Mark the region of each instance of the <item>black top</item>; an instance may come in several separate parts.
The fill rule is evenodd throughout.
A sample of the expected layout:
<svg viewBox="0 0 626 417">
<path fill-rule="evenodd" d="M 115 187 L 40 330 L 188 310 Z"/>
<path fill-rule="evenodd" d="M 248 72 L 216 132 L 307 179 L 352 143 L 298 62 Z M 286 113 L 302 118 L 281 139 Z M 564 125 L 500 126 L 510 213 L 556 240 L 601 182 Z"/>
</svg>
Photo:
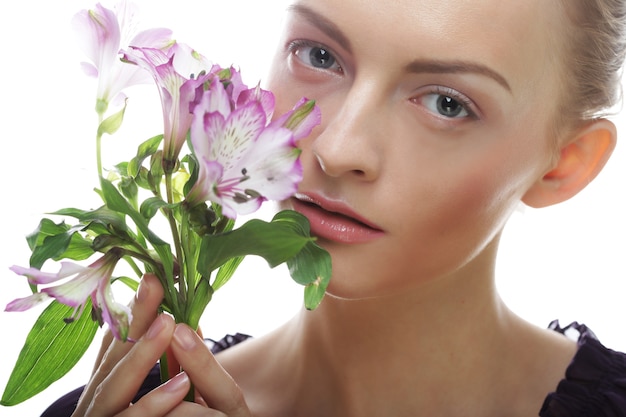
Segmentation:
<svg viewBox="0 0 626 417">
<path fill-rule="evenodd" d="M 569 335 L 574 332 L 578 338 L 578 350 L 566 371 L 565 378 L 558 384 L 556 391 L 548 394 L 538 415 L 542 417 L 626 417 L 626 354 L 606 348 L 598 340 L 592 331 L 584 325 L 575 322 L 565 327 L 561 328 L 557 320 L 550 324 L 549 328 L 557 332 Z M 70 417 L 84 388 L 80 387 L 57 400 L 43 413 L 41 417 Z M 217 353 L 245 340 L 251 336 L 238 333 L 226 337 L 219 341 L 208 340 L 212 352 Z M 160 384 L 158 365 L 153 368 L 133 401 L 134 402 Z"/>
<path fill-rule="evenodd" d="M 539 415 L 543 417 L 618 417 L 626 416 L 626 354 L 608 349 L 601 344 L 592 331 L 584 325 L 575 322 L 564 328 L 559 327 L 559 322 L 555 321 L 550 324 L 550 328 L 561 333 L 575 331 L 579 332 L 578 343 L 578 351 L 566 371 L 565 378 L 559 383 L 555 392 L 548 394 Z"/>
</svg>

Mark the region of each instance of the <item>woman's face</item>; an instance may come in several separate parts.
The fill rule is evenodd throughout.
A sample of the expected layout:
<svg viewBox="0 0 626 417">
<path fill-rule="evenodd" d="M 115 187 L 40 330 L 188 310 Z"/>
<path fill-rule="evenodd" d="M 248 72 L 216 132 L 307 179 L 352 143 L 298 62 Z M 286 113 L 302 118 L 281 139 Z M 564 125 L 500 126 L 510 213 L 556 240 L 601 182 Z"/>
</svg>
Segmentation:
<svg viewBox="0 0 626 417">
<path fill-rule="evenodd" d="M 469 270 L 488 273 L 492 264 L 480 261 L 527 190 L 550 170 L 555 156 L 548 127 L 559 96 L 553 30 L 558 30 L 559 10 L 552 2 L 529 0 L 522 2 L 502 2 L 498 0 L 447 1 L 403 0 L 388 2 L 357 0 L 300 0 L 290 8 L 285 29 L 267 84 L 277 96 L 277 115 L 287 111 L 303 96 L 317 100 L 322 112 L 322 124 L 301 144 L 304 175 L 297 198 L 284 203 L 307 215 L 320 244 L 332 253 L 334 275 L 329 292 L 341 297 L 364 297 L 404 290 L 424 281 Z"/>
</svg>

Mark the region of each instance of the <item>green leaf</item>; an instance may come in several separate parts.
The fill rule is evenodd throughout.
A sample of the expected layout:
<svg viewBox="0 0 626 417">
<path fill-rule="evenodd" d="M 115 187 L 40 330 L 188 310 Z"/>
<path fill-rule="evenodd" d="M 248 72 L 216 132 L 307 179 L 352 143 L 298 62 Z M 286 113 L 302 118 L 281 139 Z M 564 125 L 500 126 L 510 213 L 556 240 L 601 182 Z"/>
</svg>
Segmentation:
<svg viewBox="0 0 626 417">
<path fill-rule="evenodd" d="M 145 237 L 155 246 L 169 246 L 169 245 L 149 229 L 146 219 L 136 210 L 132 206 L 121 194 L 113 184 L 102 177 L 101 182 L 102 194 L 108 208 L 115 211 L 128 215 L 133 221 Z"/>
<path fill-rule="evenodd" d="M 187 163 L 188 170 L 190 175 L 188 179 L 183 188 L 183 192 L 186 196 L 188 194 L 198 179 L 199 171 L 197 160 L 193 154 L 189 154 L 184 157 L 182 161 Z"/>
<path fill-rule="evenodd" d="M 232 258 L 249 255 L 257 255 L 263 257 L 271 267 L 281 264 L 297 254 L 312 238 L 302 234 L 302 228 L 299 218 L 282 212 L 275 216 L 271 222 L 267 222 L 257 219 L 250 220 L 240 227 L 229 232 L 217 235 L 205 235 L 202 240 L 198 265 L 198 272 L 206 277 L 213 271 Z"/>
<path fill-rule="evenodd" d="M 149 219 L 155 216 L 160 209 L 164 207 L 172 207 L 166 202 L 160 198 L 156 197 L 151 197 L 142 202 L 140 212 L 144 218 Z"/>
<path fill-rule="evenodd" d="M 160 134 L 151 138 L 140 144 L 137 151 L 137 155 L 129 162 L 128 167 L 128 175 L 132 177 L 137 177 L 141 168 L 143 161 L 148 157 L 154 154 L 158 151 L 160 144 L 163 139 L 163 134 Z"/>
<path fill-rule="evenodd" d="M 295 282 L 305 286 L 304 297 L 305 307 L 310 310 L 314 309 L 318 306 L 325 294 L 331 275 L 331 258 L 327 251 L 326 251 L 313 242 L 309 242 L 295 257 L 287 261 L 290 274 Z"/>
<path fill-rule="evenodd" d="M 56 211 L 50 214 L 69 216 L 76 218 L 82 223 L 95 222 L 105 225 L 112 225 L 118 230 L 126 230 L 127 228 L 123 215 L 118 212 L 111 210 L 105 206 L 104 206 L 94 210 L 87 211 L 74 208 L 67 208 Z"/>
<path fill-rule="evenodd" d="M 326 281 L 330 279 L 331 271 L 331 263 L 330 254 L 313 242 L 309 242 L 298 254 L 291 259 L 287 261 L 289 272 L 294 281 L 301 285 L 308 285 L 316 281 L 321 277 Z"/>
<path fill-rule="evenodd" d="M 173 276 L 174 262 L 169 243 L 164 241 L 149 229 L 147 221 L 120 193 L 112 183 L 101 177 L 102 196 L 108 208 L 115 211 L 128 215 L 133 221 L 143 235 L 153 246 L 163 267 L 164 278 L 169 282 L 173 282 Z M 155 273 L 158 271 L 150 271 Z"/>
<path fill-rule="evenodd" d="M 211 300 L 214 292 L 207 279 L 201 279 L 194 290 L 194 296 L 191 305 L 188 306 L 185 322 L 194 329 L 197 329 L 199 324 L 200 319 L 206 307 Z"/>
<path fill-rule="evenodd" d="M 100 138 L 105 132 L 110 135 L 114 134 L 119 128 L 122 124 L 126 107 L 126 101 L 121 110 L 114 114 L 108 117 L 99 124 L 97 133 Z"/>
<path fill-rule="evenodd" d="M 115 281 L 119 281 L 123 283 L 134 292 L 137 292 L 139 286 L 139 282 L 136 280 L 132 278 L 125 276 L 122 276 L 115 278 Z"/>
<path fill-rule="evenodd" d="M 72 227 L 62 222 L 56 225 L 51 219 L 44 218 L 40 222 L 37 228 L 31 233 L 26 237 L 30 250 L 34 250 L 37 245 L 40 245 L 47 236 L 56 235 L 67 231 Z"/>
<path fill-rule="evenodd" d="M 149 169 L 155 183 L 164 175 L 163 162 L 163 150 L 159 150 L 151 156 L 150 165 Z"/>
<path fill-rule="evenodd" d="M 46 260 L 51 259 L 58 259 L 69 247 L 72 235 L 76 231 L 71 231 L 51 236 L 46 236 L 41 244 L 35 247 L 31 255 L 29 263 L 31 267 L 39 269 L 42 267 Z"/>
<path fill-rule="evenodd" d="M 219 269 L 217 273 L 214 281 L 212 285 L 213 290 L 216 291 L 229 281 L 232 276 L 243 260 L 244 258 L 243 256 L 239 257 L 232 258 L 225 262 Z"/>
<path fill-rule="evenodd" d="M 70 371 L 86 351 L 93 340 L 98 327 L 96 322 L 92 321 L 89 312 L 92 308 L 89 301 L 85 307 L 85 313 L 71 324 L 67 324 L 62 320 L 73 315 L 74 308 L 53 301 L 39 317 L 28 335 L 5 389 L 0 403 L 5 406 L 10 406 L 18 404 L 36 395 Z"/>
<path fill-rule="evenodd" d="M 306 286 L 304 292 L 304 302 L 306 310 L 313 310 L 318 307 L 322 300 L 325 295 L 328 283 L 323 283 L 322 280 L 319 280 Z"/>
<path fill-rule="evenodd" d="M 127 177 L 122 177 L 119 183 L 119 188 L 122 193 L 127 199 L 135 204 L 138 198 L 138 187 L 136 182 L 133 178 Z"/>
<path fill-rule="evenodd" d="M 276 214 L 272 220 L 274 222 L 284 222 L 286 223 L 301 235 L 309 237 L 310 231 L 310 225 L 307 218 L 301 214 L 295 211 L 291 210 L 282 210 Z"/>
<path fill-rule="evenodd" d="M 57 260 L 66 259 L 77 260 L 83 260 L 88 258 L 95 253 L 94 251 L 91 240 L 85 238 L 78 233 L 73 233 L 70 240 L 69 244 L 66 249 L 62 254 L 52 259 Z"/>
<path fill-rule="evenodd" d="M 150 179 L 151 177 L 149 172 L 147 168 L 140 166 L 139 169 L 137 176 L 136 175 L 135 180 L 138 186 L 144 189 L 152 191 L 152 187 Z"/>
<path fill-rule="evenodd" d="M 91 256 L 94 252 L 91 246 L 91 240 L 82 236 L 78 231 L 83 230 L 83 225 L 71 226 L 64 223 L 64 222 L 57 224 L 48 219 L 42 219 L 38 227 L 34 232 L 27 236 L 27 242 L 32 252 L 30 260 L 30 266 L 40 269 L 47 259 L 57 260 L 66 258 L 76 260 L 82 260 Z"/>
</svg>

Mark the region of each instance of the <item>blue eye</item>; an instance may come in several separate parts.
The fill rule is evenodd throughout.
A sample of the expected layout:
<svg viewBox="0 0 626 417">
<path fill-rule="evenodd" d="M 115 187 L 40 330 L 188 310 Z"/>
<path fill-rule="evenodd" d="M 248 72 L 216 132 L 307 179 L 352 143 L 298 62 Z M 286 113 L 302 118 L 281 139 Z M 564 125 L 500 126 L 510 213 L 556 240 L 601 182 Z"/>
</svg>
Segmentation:
<svg viewBox="0 0 626 417">
<path fill-rule="evenodd" d="M 342 69 L 332 52 L 323 46 L 305 41 L 294 41 L 289 45 L 289 49 L 303 64 L 317 69 L 330 70 L 341 72 Z"/>
<path fill-rule="evenodd" d="M 423 95 L 420 101 L 429 111 L 445 118 L 458 119 L 470 117 L 475 117 L 474 112 L 470 109 L 471 105 L 470 101 L 459 94 L 449 91 L 438 91 Z"/>
</svg>

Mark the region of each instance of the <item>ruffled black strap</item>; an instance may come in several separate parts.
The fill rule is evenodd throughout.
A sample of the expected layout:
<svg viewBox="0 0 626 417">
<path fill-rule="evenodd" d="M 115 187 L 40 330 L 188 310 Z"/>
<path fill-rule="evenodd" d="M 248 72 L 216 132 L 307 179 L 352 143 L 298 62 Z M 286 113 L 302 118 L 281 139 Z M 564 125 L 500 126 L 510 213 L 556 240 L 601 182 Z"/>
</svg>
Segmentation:
<svg viewBox="0 0 626 417">
<path fill-rule="evenodd" d="M 205 339 L 209 345 L 210 348 L 213 354 L 215 354 L 246 340 L 252 336 L 240 333 L 237 333 L 233 335 L 226 335 L 225 337 L 218 341 L 211 339 Z"/>
<path fill-rule="evenodd" d="M 550 323 L 550 328 L 560 333 L 568 335 L 573 332 L 578 332 L 578 350 L 566 371 L 565 377 L 559 384 L 555 392 L 549 394 L 546 399 L 539 414 L 542 417 L 626 417 L 626 355 L 604 347 L 586 326 L 575 322 L 561 329 L 557 320 Z"/>
</svg>

